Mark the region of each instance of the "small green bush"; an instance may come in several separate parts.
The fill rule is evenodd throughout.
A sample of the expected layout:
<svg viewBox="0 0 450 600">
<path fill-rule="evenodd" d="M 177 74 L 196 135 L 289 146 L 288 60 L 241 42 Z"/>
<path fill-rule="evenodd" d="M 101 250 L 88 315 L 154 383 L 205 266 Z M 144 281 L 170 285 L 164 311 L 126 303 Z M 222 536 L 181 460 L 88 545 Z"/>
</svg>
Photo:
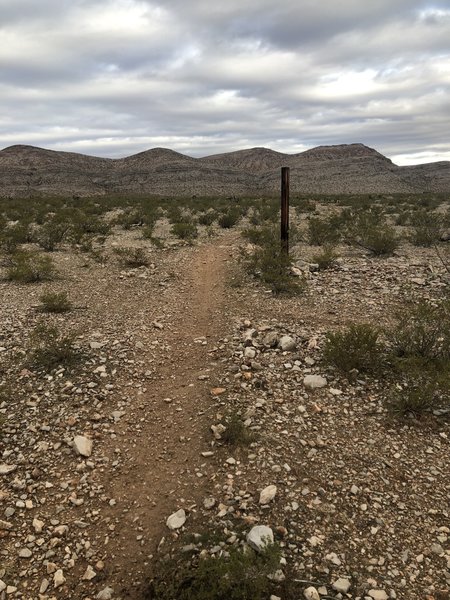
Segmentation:
<svg viewBox="0 0 450 600">
<path fill-rule="evenodd" d="M 46 251 L 51 252 L 57 249 L 64 239 L 69 229 L 68 225 L 64 223 L 58 222 L 52 220 L 42 225 L 37 235 L 37 243 Z"/>
<path fill-rule="evenodd" d="M 149 259 L 146 252 L 143 248 L 123 247 L 114 248 L 114 253 L 119 257 L 120 261 L 124 266 L 132 268 L 137 268 L 143 266 L 147 266 L 149 263 Z"/>
<path fill-rule="evenodd" d="M 381 361 L 381 348 L 378 342 L 379 336 L 379 330 L 369 324 L 352 324 L 343 331 L 331 332 L 327 333 L 323 356 L 326 363 L 334 366 L 347 375 L 354 369 L 363 372 L 373 372 L 379 369 Z"/>
<path fill-rule="evenodd" d="M 308 240 L 310 245 L 319 246 L 327 244 L 335 244 L 340 240 L 339 220 L 334 216 L 327 219 L 318 217 L 311 217 L 308 222 Z"/>
<path fill-rule="evenodd" d="M 412 229 L 410 237 L 411 243 L 417 246 L 429 247 L 438 242 L 443 230 L 443 220 L 439 215 L 428 210 L 418 210 L 411 218 L 411 223 Z"/>
<path fill-rule="evenodd" d="M 0 248 L 5 252 L 9 254 L 15 253 L 20 245 L 32 242 L 32 234 L 30 226 L 28 223 L 19 223 L 5 228 L 0 234 Z"/>
<path fill-rule="evenodd" d="M 177 222 L 173 224 L 171 230 L 172 234 L 181 239 L 191 241 L 198 237 L 198 231 L 196 223 L 183 221 L 181 222 Z"/>
<path fill-rule="evenodd" d="M 82 354 L 80 350 L 74 346 L 75 336 L 72 334 L 65 334 L 60 332 L 56 326 L 40 324 L 35 329 L 31 337 L 31 343 L 27 363 L 30 367 L 40 369 L 47 372 L 61 366 L 68 367 L 74 367 L 82 358 Z"/>
<path fill-rule="evenodd" d="M 360 244 L 376 256 L 388 256 L 392 255 L 399 245 L 399 240 L 394 229 L 386 225 L 375 227 L 366 230 L 363 236 L 360 240 Z"/>
<path fill-rule="evenodd" d="M 334 246 L 326 245 L 321 253 L 313 256 L 313 262 L 317 264 L 320 271 L 329 269 L 335 266 L 337 260 L 339 256 L 335 251 Z"/>
<path fill-rule="evenodd" d="M 401 416 L 411 415 L 418 416 L 435 408 L 439 405 L 439 390 L 435 383 L 422 377 L 411 379 L 403 386 L 392 389 L 386 401 L 387 406 L 390 411 Z"/>
<path fill-rule="evenodd" d="M 210 226 L 217 218 L 217 213 L 214 211 L 207 211 L 207 212 L 200 214 L 198 218 L 198 223 L 205 226 Z"/>
<path fill-rule="evenodd" d="M 398 358 L 418 357 L 427 361 L 446 361 L 450 359 L 450 300 L 443 300 L 437 303 L 432 303 L 426 300 L 422 300 L 405 307 L 396 314 L 396 323 L 388 333 L 394 352 Z"/>
<path fill-rule="evenodd" d="M 280 551 L 277 543 L 268 546 L 264 552 L 257 553 L 250 549 L 245 550 L 231 546 L 225 547 L 225 552 L 215 556 L 201 557 L 193 561 L 186 558 L 182 561 L 168 560 L 160 563 L 158 571 L 151 581 L 146 597 L 151 600 L 268 600 L 274 587 L 268 576 L 279 570 L 280 558 Z"/>
<path fill-rule="evenodd" d="M 218 220 L 218 224 L 221 228 L 228 229 L 234 227 L 238 222 L 240 218 L 240 212 L 236 209 L 230 209 L 229 211 L 221 215 Z"/>
<path fill-rule="evenodd" d="M 270 287 L 274 294 L 292 294 L 301 292 L 304 288 L 305 284 L 304 280 L 295 277 L 292 273 L 292 259 L 283 249 L 280 241 L 278 231 L 268 228 L 254 234 L 254 238 L 258 240 L 258 245 L 255 249 L 252 254 L 243 256 L 248 271 L 255 276 L 260 278 L 263 283 Z"/>
<path fill-rule="evenodd" d="M 12 255 L 10 259 L 7 271 L 7 280 L 24 283 L 32 283 L 50 280 L 54 279 L 56 275 L 56 270 L 53 262 L 50 257 L 31 252 L 20 251 Z"/>
<path fill-rule="evenodd" d="M 69 312 L 72 308 L 72 304 L 68 298 L 67 292 L 46 292 L 40 296 L 41 305 L 38 309 L 42 312 L 55 313 L 62 313 Z"/>
<path fill-rule="evenodd" d="M 221 435 L 221 439 L 226 443 L 232 446 L 244 445 L 248 445 L 254 441 L 255 441 L 255 435 L 248 430 L 239 414 L 235 412 L 231 412 L 224 420 L 225 430 Z"/>
</svg>

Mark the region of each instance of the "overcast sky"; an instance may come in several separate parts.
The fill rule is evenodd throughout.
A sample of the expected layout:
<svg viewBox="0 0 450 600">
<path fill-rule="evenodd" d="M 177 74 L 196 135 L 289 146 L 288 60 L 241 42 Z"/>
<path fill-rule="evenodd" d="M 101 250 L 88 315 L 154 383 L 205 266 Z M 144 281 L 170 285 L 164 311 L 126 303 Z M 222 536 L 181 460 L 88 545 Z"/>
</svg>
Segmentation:
<svg viewBox="0 0 450 600">
<path fill-rule="evenodd" d="M 0 0 L 0 149 L 15 144 L 30 144 L 50 148 L 118 158 L 157 146 L 168 147 L 193 157 L 257 146 L 293 153 L 319 145 L 361 142 L 377 149 L 400 165 L 450 159 L 450 0 L 223 0 Z"/>
</svg>

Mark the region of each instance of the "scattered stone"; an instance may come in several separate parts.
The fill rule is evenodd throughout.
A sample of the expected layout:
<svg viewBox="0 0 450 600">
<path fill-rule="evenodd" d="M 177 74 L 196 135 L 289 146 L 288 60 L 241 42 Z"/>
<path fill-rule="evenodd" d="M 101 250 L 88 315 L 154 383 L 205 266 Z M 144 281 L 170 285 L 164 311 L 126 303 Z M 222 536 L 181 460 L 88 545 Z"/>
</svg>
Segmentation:
<svg viewBox="0 0 450 600">
<path fill-rule="evenodd" d="M 388 600 L 389 598 L 388 594 L 383 590 L 378 590 L 373 589 L 369 590 L 368 595 L 374 600 Z"/>
<path fill-rule="evenodd" d="M 351 586 L 351 581 L 347 578 L 338 578 L 332 585 L 333 589 L 338 592 L 345 593 L 347 593 Z"/>
<path fill-rule="evenodd" d="M 0 464 L 0 475 L 7 475 L 16 470 L 17 469 L 17 465 L 10 465 L 3 463 L 4 464 Z"/>
<path fill-rule="evenodd" d="M 273 532 L 271 528 L 263 525 L 258 525 L 253 527 L 247 535 L 247 543 L 254 549 L 259 552 L 263 550 L 269 545 L 274 544 L 274 539 Z"/>
<path fill-rule="evenodd" d="M 172 530 L 178 529 L 183 526 L 186 521 L 186 515 L 184 510 L 182 509 L 181 509 L 169 516 L 166 522 L 167 527 Z"/>
<path fill-rule="evenodd" d="M 54 574 L 53 581 L 54 587 L 57 588 L 64 584 L 66 582 L 66 578 L 64 576 L 63 571 L 62 569 L 58 569 Z"/>
<path fill-rule="evenodd" d="M 305 388 L 313 390 L 315 389 L 319 389 L 325 387 L 327 384 L 327 379 L 319 375 L 306 375 L 303 380 L 303 385 L 304 383 Z"/>
<path fill-rule="evenodd" d="M 291 337 L 287 335 L 283 335 L 280 339 L 278 343 L 279 346 L 282 351 L 294 351 L 296 348 L 296 344 L 295 340 Z"/>
<path fill-rule="evenodd" d="M 209 497 L 204 499 L 203 504 L 205 508 L 205 509 L 209 510 L 213 508 L 215 506 L 216 502 L 216 501 L 213 497 Z"/>
<path fill-rule="evenodd" d="M 113 595 L 114 591 L 113 588 L 111 588 L 107 586 L 101 591 L 97 594 L 96 599 L 97 600 L 112 600 Z"/>
<path fill-rule="evenodd" d="M 260 492 L 259 504 L 264 505 L 269 503 L 274 499 L 277 492 L 277 486 L 273 485 L 269 485 Z"/>
<path fill-rule="evenodd" d="M 318 591 L 315 587 L 311 586 L 304 590 L 303 595 L 306 600 L 320 600 L 320 596 Z"/>
<path fill-rule="evenodd" d="M 32 557 L 32 553 L 30 549 L 26 548 L 24 548 L 19 551 L 19 557 L 22 558 L 28 559 Z"/>
<path fill-rule="evenodd" d="M 75 449 L 79 455 L 86 457 L 90 457 L 92 453 L 93 443 L 91 439 L 84 436 L 79 435 L 75 436 L 73 441 Z"/>
<path fill-rule="evenodd" d="M 89 564 L 82 578 L 84 580 L 85 580 L 89 581 L 95 578 L 97 574 L 94 570 Z"/>
</svg>

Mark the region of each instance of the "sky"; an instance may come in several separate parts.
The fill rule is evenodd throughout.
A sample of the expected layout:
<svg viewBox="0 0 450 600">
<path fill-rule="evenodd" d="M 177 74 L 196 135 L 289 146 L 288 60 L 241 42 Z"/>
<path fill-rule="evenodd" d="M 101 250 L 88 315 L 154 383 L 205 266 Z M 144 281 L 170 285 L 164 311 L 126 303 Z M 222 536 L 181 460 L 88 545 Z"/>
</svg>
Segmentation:
<svg viewBox="0 0 450 600">
<path fill-rule="evenodd" d="M 17 143 L 114 158 L 126 156 L 154 147 L 166 147 L 195 157 L 261 146 L 288 153 L 299 153 L 315 146 L 346 143 L 365 143 L 402 165 L 450 159 L 450 0 L 227 0 L 0 0 L 0 149 Z"/>
</svg>

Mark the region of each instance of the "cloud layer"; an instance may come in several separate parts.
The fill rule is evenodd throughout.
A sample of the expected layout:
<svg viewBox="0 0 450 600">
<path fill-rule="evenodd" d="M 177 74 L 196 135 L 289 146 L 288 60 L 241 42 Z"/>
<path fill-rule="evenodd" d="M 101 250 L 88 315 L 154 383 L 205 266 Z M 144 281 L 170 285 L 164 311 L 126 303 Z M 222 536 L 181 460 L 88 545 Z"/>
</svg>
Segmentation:
<svg viewBox="0 0 450 600">
<path fill-rule="evenodd" d="M 0 147 L 21 143 L 104 156 L 123 156 L 156 146 L 166 146 L 194 157 L 252 146 L 267 146 L 283 152 L 299 152 L 316 145 L 361 142 L 377 149 L 401 165 L 450 158 L 450 11 L 448 0 L 432 3 L 413 0 L 330 1 L 298 0 L 229 0 L 220 3 L 207 0 L 166 0 L 162 2 L 137 0 L 0 0 Z"/>
</svg>

